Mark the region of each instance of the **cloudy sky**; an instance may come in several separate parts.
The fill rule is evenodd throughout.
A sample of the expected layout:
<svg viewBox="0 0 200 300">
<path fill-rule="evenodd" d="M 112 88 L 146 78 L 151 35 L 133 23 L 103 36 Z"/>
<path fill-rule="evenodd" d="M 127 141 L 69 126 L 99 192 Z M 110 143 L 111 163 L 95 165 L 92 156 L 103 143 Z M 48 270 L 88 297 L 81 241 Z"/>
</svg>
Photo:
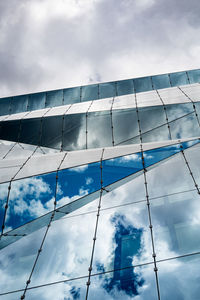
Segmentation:
<svg viewBox="0 0 200 300">
<path fill-rule="evenodd" d="M 199 39 L 200 29 L 199 15 L 200 11 L 200 2 L 196 0 L 187 1 L 182 0 L 61 0 L 0 0 L 0 96 L 4 96 L 58 88 L 67 87 L 95 82 L 114 80 L 195 68 L 200 68 L 200 43 Z"/>
</svg>

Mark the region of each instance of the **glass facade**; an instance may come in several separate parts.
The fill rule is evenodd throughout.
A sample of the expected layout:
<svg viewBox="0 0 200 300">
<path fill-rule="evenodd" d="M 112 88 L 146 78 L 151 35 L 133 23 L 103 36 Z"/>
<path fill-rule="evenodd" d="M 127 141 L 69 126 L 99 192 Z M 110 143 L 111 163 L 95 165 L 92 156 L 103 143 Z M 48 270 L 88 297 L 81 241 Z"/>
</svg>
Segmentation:
<svg viewBox="0 0 200 300">
<path fill-rule="evenodd" d="M 200 211 L 200 109 L 200 70 L 187 71 L 64 89 L 0 99 L 0 229 L 0 299 L 42 299 L 97 299 L 154 300 L 167 299 L 184 300 L 199 299 Z"/>
</svg>

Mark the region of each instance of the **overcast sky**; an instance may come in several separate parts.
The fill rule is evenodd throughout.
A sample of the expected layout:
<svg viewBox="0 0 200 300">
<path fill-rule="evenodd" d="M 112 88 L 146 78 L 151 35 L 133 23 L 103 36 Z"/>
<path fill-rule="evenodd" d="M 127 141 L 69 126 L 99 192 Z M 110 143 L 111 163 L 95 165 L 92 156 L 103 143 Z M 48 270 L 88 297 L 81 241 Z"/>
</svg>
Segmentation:
<svg viewBox="0 0 200 300">
<path fill-rule="evenodd" d="M 73 0 L 0 0 L 0 96 L 19 94 L 79 85 L 95 82 L 107 81 L 196 68 L 200 68 L 200 23 L 199 19 L 200 11 L 200 2 L 196 0 Z"/>
</svg>

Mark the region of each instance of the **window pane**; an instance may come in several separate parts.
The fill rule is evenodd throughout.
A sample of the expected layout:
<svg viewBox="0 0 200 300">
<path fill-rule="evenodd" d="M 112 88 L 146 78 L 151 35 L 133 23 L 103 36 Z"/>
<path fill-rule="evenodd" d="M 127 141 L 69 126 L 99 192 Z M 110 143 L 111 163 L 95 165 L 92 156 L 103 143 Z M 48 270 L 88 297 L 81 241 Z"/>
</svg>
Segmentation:
<svg viewBox="0 0 200 300">
<path fill-rule="evenodd" d="M 23 95 L 21 96 L 16 96 L 12 98 L 11 103 L 11 111 L 13 114 L 21 112 L 23 112 L 27 111 L 28 101 L 28 95 Z"/>
<path fill-rule="evenodd" d="M 64 103 L 65 105 L 75 103 L 80 102 L 80 87 L 75 87 L 73 88 L 68 88 L 63 90 L 64 98 Z"/>
<path fill-rule="evenodd" d="M 47 92 L 46 96 L 46 100 L 45 107 L 52 107 L 59 106 L 63 104 L 63 90 L 54 90 L 56 91 L 51 91 Z"/>
<path fill-rule="evenodd" d="M 116 86 L 115 82 L 109 82 L 107 83 L 103 83 L 99 84 L 99 88 L 100 98 L 103 99 L 101 98 L 115 97 L 116 95 Z"/>
<path fill-rule="evenodd" d="M 83 86 L 82 89 L 81 101 L 84 101 L 95 100 L 99 98 L 98 91 L 98 84 L 94 84 L 94 85 Z"/>
<path fill-rule="evenodd" d="M 40 144 L 40 140 L 41 122 L 41 118 L 36 118 L 38 119 L 27 119 L 21 120 L 21 127 L 19 140 L 20 142 L 34 145 L 38 145 Z"/>
<path fill-rule="evenodd" d="M 186 72 L 178 72 L 176 73 L 171 73 L 170 76 L 171 83 L 172 87 L 176 86 L 185 85 L 189 84 Z"/>
<path fill-rule="evenodd" d="M 10 113 L 10 106 L 11 100 L 12 98 L 10 97 L 8 98 L 1 98 L 0 101 L 0 115 L 6 115 Z"/>
<path fill-rule="evenodd" d="M 189 80 L 192 85 L 192 83 L 196 83 L 200 82 L 200 70 L 192 70 L 187 72 L 188 74 Z"/>
<path fill-rule="evenodd" d="M 62 116 L 56 116 L 54 117 L 47 117 L 42 119 L 42 129 L 41 142 L 41 146 L 53 148 L 57 149 L 61 149 L 62 133 L 62 126 L 63 120 Z"/>
<path fill-rule="evenodd" d="M 133 80 L 131 78 L 130 80 L 126 80 L 118 81 L 117 84 L 117 95 L 119 96 L 129 94 L 135 93 L 134 92 Z"/>
<path fill-rule="evenodd" d="M 152 86 L 151 78 L 149 77 L 144 77 L 142 78 L 138 78 L 134 79 L 134 86 L 136 94 L 138 92 L 142 92 L 149 91 L 153 89 Z"/>
<path fill-rule="evenodd" d="M 129 140 L 129 144 L 130 143 L 132 138 L 139 135 L 138 123 L 136 110 L 134 109 L 130 109 L 128 110 L 113 110 L 112 113 L 113 130 L 114 136 L 114 144 L 116 145 L 120 143 L 122 143 Z"/>
<path fill-rule="evenodd" d="M 110 112 L 93 112 L 88 114 L 87 122 L 88 126 L 87 130 L 88 132 L 87 139 L 88 145 L 87 143 L 88 148 L 95 148 L 107 146 L 112 146 L 112 136 L 111 121 L 111 117 Z"/>
<path fill-rule="evenodd" d="M 152 80 L 154 88 L 155 89 L 161 89 L 170 87 L 170 83 L 168 74 L 166 74 L 162 75 L 152 76 Z"/>
<path fill-rule="evenodd" d="M 179 299 L 189 300 L 193 299 L 198 300 L 200 291 L 199 282 L 199 278 L 200 274 L 199 267 L 200 259 L 199 255 L 193 255 L 187 257 L 175 259 L 158 263 L 159 277 L 159 283 L 160 289 L 161 299 L 165 300 L 172 299 L 178 300 Z"/>
<path fill-rule="evenodd" d="M 55 196 L 56 172 L 47 174 L 23 179 L 12 182 L 11 187 L 8 205 L 8 209 L 6 217 L 6 225 L 7 231 L 16 228 L 25 224 L 53 210 L 53 203 L 52 198 Z"/>
<path fill-rule="evenodd" d="M 165 115 L 163 106 L 154 106 L 156 107 L 139 108 L 139 115 L 140 125 L 142 133 L 143 133 L 159 126 L 166 123 L 166 117 Z"/>
<path fill-rule="evenodd" d="M 33 111 L 31 110 L 36 110 L 45 108 L 46 94 L 47 93 L 43 92 L 41 93 L 37 93 L 29 95 L 28 108 L 28 110 Z"/>
<path fill-rule="evenodd" d="M 20 120 L 16 120 L 18 121 L 9 121 L 1 122 L 0 125 L 0 139 L 11 141 L 13 141 L 17 142 L 19 137 L 20 131 Z"/>
<path fill-rule="evenodd" d="M 173 139 L 186 138 L 199 136 L 200 134 L 200 129 L 195 113 L 193 113 L 174 121 L 170 123 L 170 127 L 172 138 Z"/>
<path fill-rule="evenodd" d="M 165 106 L 166 108 L 167 115 L 169 122 L 176 119 L 193 112 L 194 110 L 192 103 L 186 103 L 184 104 L 177 104 L 167 105 Z"/>
<path fill-rule="evenodd" d="M 69 114 L 64 116 L 63 138 L 63 150 L 68 150 L 66 151 L 85 149 L 86 147 L 86 115 L 84 114 L 75 114 L 69 115 Z"/>
</svg>

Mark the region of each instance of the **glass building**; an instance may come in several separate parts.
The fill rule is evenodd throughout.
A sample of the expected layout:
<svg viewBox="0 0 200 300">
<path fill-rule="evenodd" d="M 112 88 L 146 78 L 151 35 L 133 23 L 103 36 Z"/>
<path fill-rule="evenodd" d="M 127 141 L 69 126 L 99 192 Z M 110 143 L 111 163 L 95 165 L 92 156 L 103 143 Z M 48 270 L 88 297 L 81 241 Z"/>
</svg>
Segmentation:
<svg viewBox="0 0 200 300">
<path fill-rule="evenodd" d="M 4 98 L 0 98 L 0 220 L 1 224 L 0 245 L 0 300 L 31 299 L 48 299 L 65 300 L 78 299 L 169 300 L 199 300 L 200 287 L 200 137 L 200 70 L 187 71 L 83 86 Z"/>
</svg>

